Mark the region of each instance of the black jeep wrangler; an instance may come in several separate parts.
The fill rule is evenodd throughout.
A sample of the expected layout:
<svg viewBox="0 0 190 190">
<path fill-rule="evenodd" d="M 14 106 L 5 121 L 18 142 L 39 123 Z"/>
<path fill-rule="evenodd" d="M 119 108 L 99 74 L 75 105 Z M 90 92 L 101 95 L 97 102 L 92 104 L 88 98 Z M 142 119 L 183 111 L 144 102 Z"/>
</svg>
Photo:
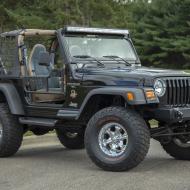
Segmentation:
<svg viewBox="0 0 190 190">
<path fill-rule="evenodd" d="M 66 27 L 58 30 L 42 30 L 26 29 L 2 33 L 0 37 L 0 157 L 7 157 L 16 153 L 22 142 L 23 134 L 29 130 L 36 135 L 44 135 L 50 131 L 55 130 L 60 141 L 65 147 L 72 149 L 86 148 L 88 154 L 94 163 L 105 170 L 118 171 L 128 170 L 138 165 L 145 157 L 148 151 L 151 137 L 159 141 L 166 152 L 177 159 L 190 160 L 190 75 L 184 72 L 149 68 L 142 67 L 139 59 L 127 30 L 73 27 Z M 150 120 L 157 120 L 156 126 L 151 127 Z"/>
</svg>

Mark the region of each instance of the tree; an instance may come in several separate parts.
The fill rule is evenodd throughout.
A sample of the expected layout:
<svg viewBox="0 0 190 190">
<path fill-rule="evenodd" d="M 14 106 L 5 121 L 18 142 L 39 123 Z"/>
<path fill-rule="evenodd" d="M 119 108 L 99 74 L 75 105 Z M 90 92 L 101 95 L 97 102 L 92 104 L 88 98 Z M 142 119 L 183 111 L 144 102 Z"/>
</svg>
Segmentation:
<svg viewBox="0 0 190 190">
<path fill-rule="evenodd" d="M 166 1 L 162 0 L 155 0 L 150 4 L 140 3 L 134 8 L 133 13 L 133 22 L 136 23 L 134 30 L 134 36 L 137 47 L 140 54 L 145 65 L 149 65 L 154 64 L 155 66 L 159 66 L 173 68 L 190 68 L 190 45 L 189 47 L 190 41 L 190 4 L 190 0 L 170 0 Z"/>
<path fill-rule="evenodd" d="M 60 28 L 67 25 L 87 26 L 117 28 L 127 28 L 132 32 L 132 36 L 143 63 L 145 65 L 150 65 L 175 68 L 190 68 L 190 37 L 189 39 L 190 31 L 190 0 L 134 0 L 53 0 L 55 1 L 49 0 L 44 1 L 38 0 L 5 0 L 0 6 L 0 30 L 10 30 L 20 28 L 31 28 L 54 29 Z"/>
</svg>

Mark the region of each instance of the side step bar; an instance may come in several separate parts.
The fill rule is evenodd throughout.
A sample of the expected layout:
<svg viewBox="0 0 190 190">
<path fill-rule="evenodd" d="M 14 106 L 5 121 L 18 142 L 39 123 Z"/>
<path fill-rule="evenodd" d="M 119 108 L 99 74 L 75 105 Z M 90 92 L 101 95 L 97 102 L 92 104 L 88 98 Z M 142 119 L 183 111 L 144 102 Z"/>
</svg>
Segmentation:
<svg viewBox="0 0 190 190">
<path fill-rule="evenodd" d="M 19 121 L 21 124 L 34 125 L 41 126 L 54 127 L 56 125 L 57 121 L 56 119 L 51 119 L 41 118 L 25 117 L 21 117 L 20 116 Z"/>
<path fill-rule="evenodd" d="M 59 118 L 68 119 L 76 119 L 79 113 L 79 111 L 77 110 L 59 110 L 57 114 L 58 119 Z"/>
</svg>

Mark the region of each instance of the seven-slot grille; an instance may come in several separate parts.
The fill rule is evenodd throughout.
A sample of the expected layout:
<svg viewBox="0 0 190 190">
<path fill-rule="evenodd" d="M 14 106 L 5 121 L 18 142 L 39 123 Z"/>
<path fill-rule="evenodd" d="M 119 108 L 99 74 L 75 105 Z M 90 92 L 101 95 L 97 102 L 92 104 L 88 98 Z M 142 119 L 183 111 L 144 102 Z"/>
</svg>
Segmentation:
<svg viewBox="0 0 190 190">
<path fill-rule="evenodd" d="M 187 106 L 185 105 L 190 104 L 190 77 L 177 77 L 173 78 L 174 77 L 170 78 L 166 78 L 165 80 L 166 84 L 166 93 L 167 103 L 168 105 L 179 106 Z"/>
</svg>

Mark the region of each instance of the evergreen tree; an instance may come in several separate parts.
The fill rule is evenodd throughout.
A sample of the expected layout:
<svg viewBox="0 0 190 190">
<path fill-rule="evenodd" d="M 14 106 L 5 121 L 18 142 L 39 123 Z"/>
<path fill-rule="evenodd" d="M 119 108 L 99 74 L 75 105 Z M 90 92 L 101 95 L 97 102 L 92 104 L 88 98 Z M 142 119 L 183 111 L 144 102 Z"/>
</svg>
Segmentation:
<svg viewBox="0 0 190 190">
<path fill-rule="evenodd" d="M 190 68 L 190 33 L 190 0 L 166 0 L 168 1 L 160 0 L 154 0 L 152 4 L 139 3 L 133 11 L 133 22 L 136 23 L 134 30 L 134 35 L 135 41 L 144 64 L 147 65 L 154 64 L 155 66 L 159 66 L 173 68 Z"/>
<path fill-rule="evenodd" d="M 5 30 L 11 30 L 19 28 L 31 28 L 54 29 L 60 28 L 66 25 L 88 26 L 118 28 L 128 28 L 131 32 L 142 61 L 143 65 L 152 65 L 161 67 L 178 68 L 190 68 L 190 9 L 190 1 L 188 0 L 139 0 L 53 0 L 55 1 L 49 0 L 44 1 L 38 0 L 9 0 L 3 1 L 1 0 L 0 11 L 0 31 Z"/>
</svg>

